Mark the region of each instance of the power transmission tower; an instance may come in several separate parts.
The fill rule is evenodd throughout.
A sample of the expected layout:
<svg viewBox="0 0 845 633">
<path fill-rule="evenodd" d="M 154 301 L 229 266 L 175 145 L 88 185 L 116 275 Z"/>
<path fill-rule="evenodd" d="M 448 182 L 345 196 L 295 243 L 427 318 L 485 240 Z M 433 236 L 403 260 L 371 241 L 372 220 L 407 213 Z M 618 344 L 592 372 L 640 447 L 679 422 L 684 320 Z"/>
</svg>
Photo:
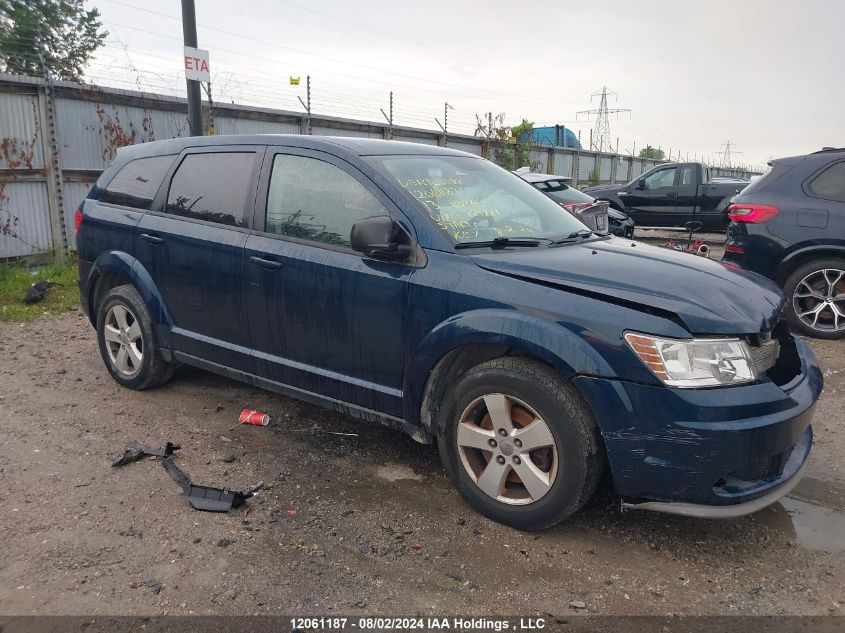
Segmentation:
<svg viewBox="0 0 845 633">
<path fill-rule="evenodd" d="M 576 118 L 582 114 L 588 117 L 595 115 L 595 124 L 591 138 L 591 148 L 601 152 L 606 149 L 612 149 L 610 132 L 609 115 L 630 112 L 630 109 L 617 108 L 611 109 L 608 107 L 607 96 L 614 96 L 618 101 L 618 93 L 603 87 L 601 91 L 597 91 L 591 95 L 591 103 L 594 97 L 600 97 L 600 101 L 599 108 L 576 112 Z"/>
<path fill-rule="evenodd" d="M 735 150 L 732 151 L 731 147 L 735 147 L 735 144 L 730 141 L 728 141 L 720 146 L 724 148 L 724 151 L 721 152 L 722 156 L 721 166 L 726 168 L 731 167 L 732 161 L 732 155 L 742 154 L 742 152 L 738 152 Z"/>
</svg>

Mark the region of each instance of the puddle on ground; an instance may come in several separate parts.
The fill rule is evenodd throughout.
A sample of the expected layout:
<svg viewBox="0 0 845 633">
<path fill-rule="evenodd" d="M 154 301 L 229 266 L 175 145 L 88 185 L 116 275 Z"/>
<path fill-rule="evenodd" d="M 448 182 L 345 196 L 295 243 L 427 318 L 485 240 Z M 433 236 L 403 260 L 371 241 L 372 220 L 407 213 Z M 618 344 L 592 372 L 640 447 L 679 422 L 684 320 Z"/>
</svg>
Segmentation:
<svg viewBox="0 0 845 633">
<path fill-rule="evenodd" d="M 388 481 L 408 480 L 423 481 L 423 476 L 415 472 L 414 470 L 407 466 L 395 464 L 393 465 L 379 466 L 376 471 L 377 476 Z"/>
<path fill-rule="evenodd" d="M 754 518 L 770 528 L 782 532 L 787 539 L 795 541 L 800 547 L 810 550 L 823 551 L 836 553 L 845 551 L 845 490 L 833 483 L 811 478 L 804 478 L 789 496 L 781 498 L 778 502 L 754 514 Z"/>
<path fill-rule="evenodd" d="M 845 514 L 831 508 L 790 497 L 781 498 L 779 503 L 784 507 L 793 525 L 796 539 L 799 545 L 806 549 L 830 552 L 845 552 Z"/>
</svg>

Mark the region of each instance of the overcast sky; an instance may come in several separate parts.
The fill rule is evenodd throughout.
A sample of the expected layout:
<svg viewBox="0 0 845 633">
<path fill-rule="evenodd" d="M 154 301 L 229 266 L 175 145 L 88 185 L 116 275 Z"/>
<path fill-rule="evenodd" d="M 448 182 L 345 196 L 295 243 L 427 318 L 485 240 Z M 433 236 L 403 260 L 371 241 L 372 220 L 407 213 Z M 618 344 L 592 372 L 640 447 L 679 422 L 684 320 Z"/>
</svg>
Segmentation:
<svg viewBox="0 0 845 633">
<path fill-rule="evenodd" d="M 586 147 L 592 123 L 575 112 L 599 106 L 590 95 L 605 86 L 617 92 L 609 107 L 629 108 L 631 113 L 611 117 L 611 136 L 625 151 L 648 144 L 715 160 L 730 140 L 736 163 L 763 164 L 770 158 L 813 151 L 826 145 L 845 146 L 842 34 L 845 26 L 845 2 L 838 0 L 614 0 L 567 2 L 429 0 L 425 2 L 330 0 L 196 0 L 199 46 L 210 51 L 213 91 L 217 99 L 300 110 L 296 96 L 305 97 L 305 75 L 312 75 L 312 111 L 379 121 L 393 89 L 396 123 L 435 129 L 449 101 L 449 131 L 472 133 L 476 113 L 503 112 L 511 125 L 525 117 L 537 125 L 561 123 L 579 131 Z M 173 0 L 94 0 L 111 35 L 88 76 L 116 86 L 182 94 L 180 3 Z M 299 87 L 289 85 L 290 75 L 303 78 Z"/>
</svg>

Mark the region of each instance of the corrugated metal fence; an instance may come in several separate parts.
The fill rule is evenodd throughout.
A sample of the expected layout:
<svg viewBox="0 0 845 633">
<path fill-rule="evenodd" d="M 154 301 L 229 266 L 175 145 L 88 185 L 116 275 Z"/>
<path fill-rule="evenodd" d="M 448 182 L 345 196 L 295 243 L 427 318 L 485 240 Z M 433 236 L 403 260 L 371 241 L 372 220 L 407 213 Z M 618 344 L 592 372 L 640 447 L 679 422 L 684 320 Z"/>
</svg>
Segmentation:
<svg viewBox="0 0 845 633">
<path fill-rule="evenodd" d="M 64 82 L 53 83 L 56 130 L 55 144 L 46 133 L 47 96 L 43 80 L 0 74 L 0 259 L 32 255 L 74 247 L 72 213 L 121 146 L 188 135 L 187 107 L 184 99 Z M 532 153 L 532 170 L 570 177 L 575 185 L 586 180 L 595 169 L 603 183 L 626 182 L 655 165 L 656 161 L 625 156 L 553 147 L 537 147 Z M 214 123 L 217 134 L 299 134 L 308 130 L 308 122 L 301 113 L 223 104 L 214 104 Z M 446 137 L 440 132 L 393 126 L 392 139 L 444 146 L 486 157 L 488 148 L 483 138 L 451 134 Z M 391 138 L 391 129 L 387 124 L 313 115 L 310 122 L 313 135 Z M 62 201 L 58 204 L 51 165 L 54 154 L 58 156 Z M 61 244 L 60 211 L 63 207 L 68 244 Z M 724 170 L 719 175 L 748 175 Z"/>
</svg>

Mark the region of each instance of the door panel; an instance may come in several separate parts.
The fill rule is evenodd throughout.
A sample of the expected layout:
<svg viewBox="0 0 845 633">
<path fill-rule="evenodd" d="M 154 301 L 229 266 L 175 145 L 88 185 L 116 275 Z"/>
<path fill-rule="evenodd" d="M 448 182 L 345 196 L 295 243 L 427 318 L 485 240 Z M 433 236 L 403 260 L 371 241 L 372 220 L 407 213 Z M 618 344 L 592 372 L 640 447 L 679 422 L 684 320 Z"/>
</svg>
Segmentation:
<svg viewBox="0 0 845 633">
<path fill-rule="evenodd" d="M 248 289 L 247 307 L 259 374 L 274 381 L 396 416 L 401 415 L 404 313 L 408 294 L 407 280 L 412 269 L 407 266 L 364 259 L 359 255 L 258 235 L 250 235 L 246 247 Z M 251 260 L 252 256 L 283 263 L 282 269 L 269 269 Z"/>
<path fill-rule="evenodd" d="M 642 184 L 643 189 L 633 188 L 625 195 L 626 213 L 630 213 L 636 224 L 644 226 L 660 226 L 673 221 L 670 217 L 675 210 L 677 198 L 677 191 L 675 187 L 677 172 L 677 167 L 673 166 L 654 171 L 637 181 Z"/>
<path fill-rule="evenodd" d="M 243 248 L 247 238 L 247 232 L 201 222 L 192 222 L 160 214 L 146 214 L 139 225 L 138 258 L 151 275 L 163 298 L 174 324 L 171 336 L 174 349 L 246 371 L 251 367 L 248 357 L 249 333 L 243 318 Z M 157 244 L 144 239 L 145 235 L 162 241 Z"/>
<path fill-rule="evenodd" d="M 159 290 L 173 322 L 170 338 L 173 349 L 243 371 L 254 372 L 254 361 L 250 349 L 251 342 L 244 312 L 244 248 L 251 223 L 263 147 L 226 146 L 189 150 L 180 157 L 169 181 L 157 200 L 158 210 L 147 213 L 138 226 L 138 260 L 148 271 Z"/>
<path fill-rule="evenodd" d="M 401 416 L 401 394 L 404 364 L 404 333 L 409 279 L 413 266 L 368 259 L 348 248 L 349 230 L 356 219 L 393 213 L 390 202 L 362 174 L 343 161 L 321 152 L 287 149 L 266 158 L 256 215 L 260 227 L 267 216 L 266 232 L 250 234 L 245 247 L 247 311 L 259 375 L 307 391 L 397 417 Z"/>
</svg>

